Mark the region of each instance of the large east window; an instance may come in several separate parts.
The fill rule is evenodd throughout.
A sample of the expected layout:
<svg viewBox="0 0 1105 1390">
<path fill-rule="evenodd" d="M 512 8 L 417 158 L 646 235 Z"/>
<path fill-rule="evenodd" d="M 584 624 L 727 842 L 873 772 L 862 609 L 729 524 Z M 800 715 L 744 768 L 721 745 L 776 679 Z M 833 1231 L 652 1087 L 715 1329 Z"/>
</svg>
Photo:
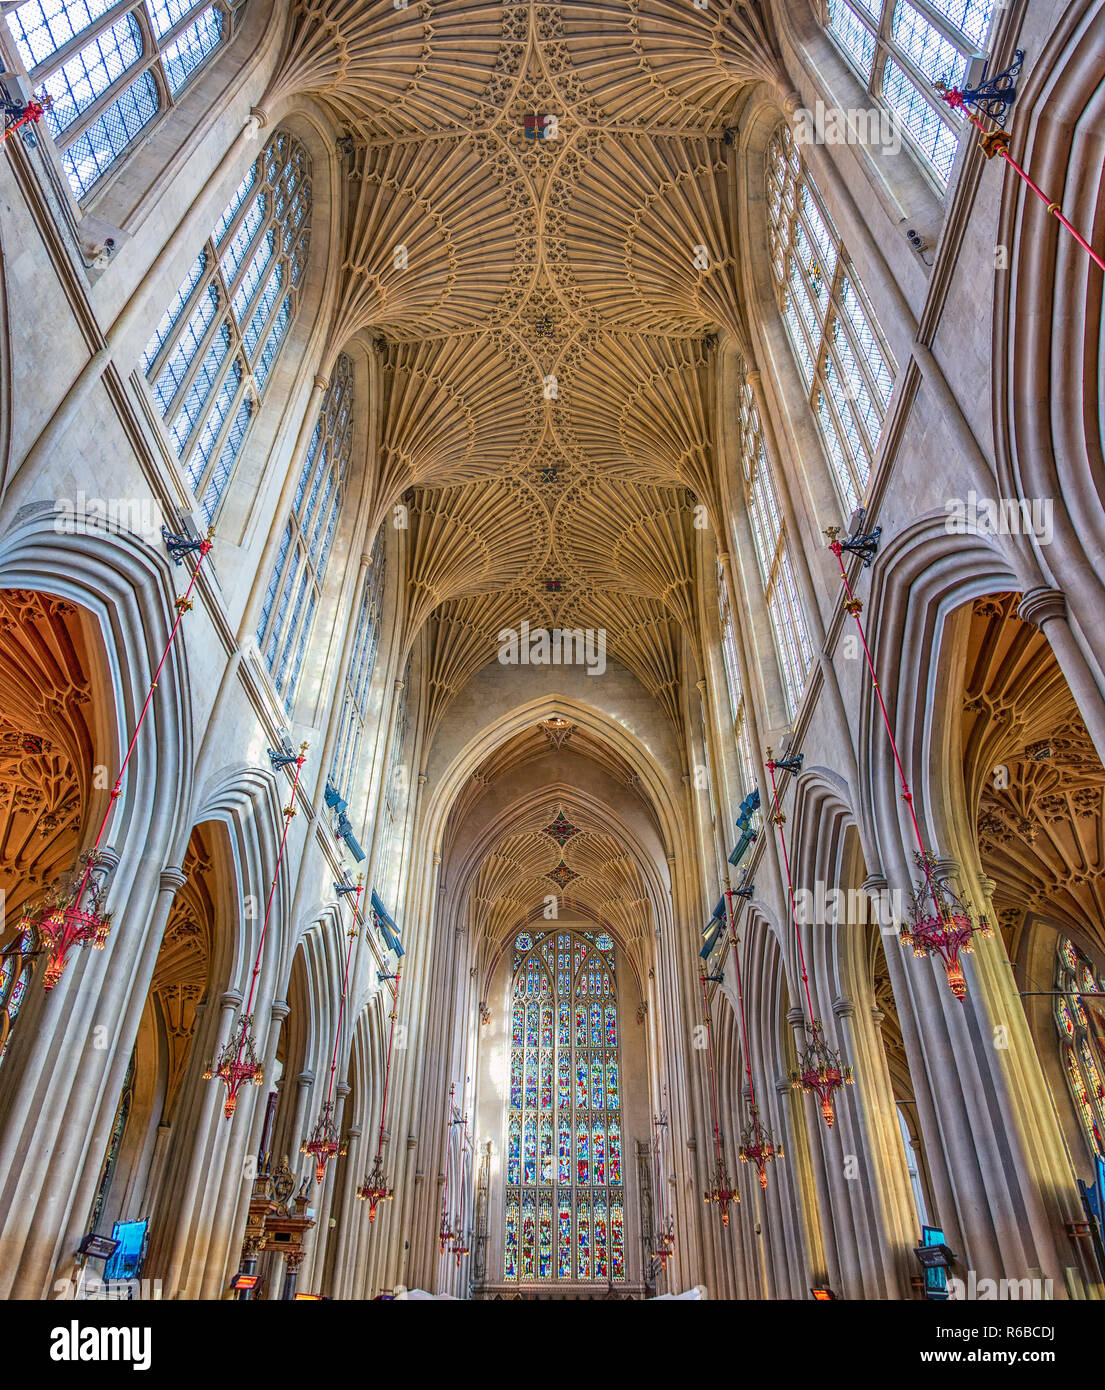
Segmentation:
<svg viewBox="0 0 1105 1390">
<path fill-rule="evenodd" d="M 619 1024 L 614 941 L 606 932 L 522 933 L 515 938 L 504 1218 L 504 1279 L 519 1282 L 616 1282 L 625 1279 L 625 1198 L 622 1151 L 622 1110 L 619 1065 Z"/>
<path fill-rule="evenodd" d="M 761 425 L 751 385 L 743 381 L 739 390 L 739 425 L 742 471 L 745 499 L 752 530 L 758 568 L 781 671 L 788 718 L 794 719 L 805 687 L 813 657 L 813 648 L 806 619 L 798 593 L 787 539 L 781 516 L 773 469 L 766 452 Z"/>
<path fill-rule="evenodd" d="M 143 353 L 141 365 L 181 471 L 207 524 L 214 519 L 256 408 L 263 396 L 294 316 L 309 245 L 311 197 L 306 151 L 289 133 L 279 130 L 251 167 L 174 296 Z"/>
<path fill-rule="evenodd" d="M 945 185 L 953 165 L 963 121 L 933 90 L 937 79 L 956 86 L 962 81 L 971 55 L 984 52 L 995 0 L 827 0 L 827 29 L 871 93 L 893 113 L 910 143 L 939 184 Z"/>
<path fill-rule="evenodd" d="M 874 315 L 816 187 L 803 166 L 789 129 L 781 125 L 769 146 L 767 176 L 771 255 L 780 306 L 797 363 L 824 441 L 846 516 L 858 505 L 866 492 L 882 433 L 896 368 Z"/>
<path fill-rule="evenodd" d="M 344 484 L 352 450 L 353 372 L 351 360 L 342 355 L 336 363 L 304 461 L 293 502 L 262 607 L 257 633 L 259 649 L 287 712 L 291 712 L 315 614 L 320 604 L 328 560 L 344 493 Z"/>
<path fill-rule="evenodd" d="M 86 198 L 142 134 L 175 103 L 212 53 L 229 38 L 233 13 L 230 5 L 199 0 L 144 0 L 140 3 L 113 3 L 109 0 L 30 0 L 7 11 L 7 27 L 34 90 L 44 89 L 52 99 L 44 118 L 72 190 L 79 199 Z"/>
</svg>

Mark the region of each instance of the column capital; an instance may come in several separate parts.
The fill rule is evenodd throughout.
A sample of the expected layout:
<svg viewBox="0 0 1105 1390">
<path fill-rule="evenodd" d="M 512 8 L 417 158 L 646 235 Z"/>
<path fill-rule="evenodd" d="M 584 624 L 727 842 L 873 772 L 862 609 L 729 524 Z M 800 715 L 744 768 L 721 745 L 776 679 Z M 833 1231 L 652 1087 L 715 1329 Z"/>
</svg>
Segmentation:
<svg viewBox="0 0 1105 1390">
<path fill-rule="evenodd" d="M 161 891 L 175 893 L 187 883 L 187 877 L 181 868 L 174 866 L 168 866 L 162 870 L 159 882 Z"/>
<path fill-rule="evenodd" d="M 346 1082 L 339 1082 L 335 1087 L 335 1091 L 340 1098 L 345 1099 L 351 1092 L 351 1088 Z"/>
<path fill-rule="evenodd" d="M 272 1019 L 281 1021 L 289 1016 L 291 1011 L 290 1006 L 286 1001 L 278 1000 L 273 1002 L 271 1009 L 271 1015 Z"/>
<path fill-rule="evenodd" d="M 805 1017 L 804 1013 L 801 1007 L 793 1007 L 786 1013 L 786 1021 L 795 1029 L 803 1025 Z"/>
<path fill-rule="evenodd" d="M 238 991 L 234 989 L 230 989 L 223 993 L 220 999 L 220 1003 L 223 1008 L 237 1008 L 243 1001 L 243 995 Z"/>
<path fill-rule="evenodd" d="M 1029 590 L 1023 594 L 1017 610 L 1019 616 L 1024 620 L 1042 628 L 1046 623 L 1054 619 L 1067 619 L 1067 607 L 1065 595 L 1061 590 L 1045 587 L 1040 587 Z"/>
<path fill-rule="evenodd" d="M 329 386 L 329 380 L 324 374 L 315 374 L 313 385 L 320 391 L 325 391 Z"/>
<path fill-rule="evenodd" d="M 298 1084 L 303 1087 L 313 1084 L 315 1077 L 313 1070 L 307 1069 L 298 1074 L 297 1080 Z"/>
<path fill-rule="evenodd" d="M 886 1015 L 884 1011 L 877 1007 L 871 1007 L 871 1017 L 876 1028 L 879 1029 L 885 1021 Z"/>
<path fill-rule="evenodd" d="M 840 1019 L 851 1018 L 855 1016 L 855 1005 L 852 1000 L 844 996 L 839 996 L 833 1001 L 832 1008 L 835 1016 Z"/>
</svg>

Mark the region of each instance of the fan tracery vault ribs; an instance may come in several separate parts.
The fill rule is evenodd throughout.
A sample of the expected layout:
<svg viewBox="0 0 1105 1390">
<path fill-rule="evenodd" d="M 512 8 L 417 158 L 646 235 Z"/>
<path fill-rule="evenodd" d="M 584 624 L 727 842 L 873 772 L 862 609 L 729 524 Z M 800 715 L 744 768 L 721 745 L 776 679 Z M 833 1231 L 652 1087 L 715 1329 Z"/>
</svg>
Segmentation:
<svg viewBox="0 0 1105 1390">
<path fill-rule="evenodd" d="M 429 676 L 435 725 L 465 682 L 493 657 L 504 610 L 535 625 L 605 627 L 610 650 L 675 718 L 683 632 L 690 634 L 688 512 L 697 505 L 716 518 L 718 505 L 713 431 L 714 367 L 719 333 L 748 351 L 737 280 L 737 235 L 724 136 L 755 83 L 787 90 L 772 25 L 755 4 L 715 3 L 700 11 L 688 0 L 570 0 L 558 5 L 426 0 L 397 9 L 392 0 L 299 0 L 264 107 L 308 95 L 329 110 L 349 149 L 346 228 L 333 351 L 357 331 L 372 336 L 381 354 L 383 390 L 380 461 L 371 521 L 376 526 L 412 485 L 432 510 L 428 494 L 470 486 L 474 500 L 462 575 L 447 549 L 416 543 L 406 635 L 430 626 Z M 516 553 L 520 536 L 534 562 L 524 566 Z M 550 575 L 571 581 L 552 591 L 543 583 Z"/>
</svg>

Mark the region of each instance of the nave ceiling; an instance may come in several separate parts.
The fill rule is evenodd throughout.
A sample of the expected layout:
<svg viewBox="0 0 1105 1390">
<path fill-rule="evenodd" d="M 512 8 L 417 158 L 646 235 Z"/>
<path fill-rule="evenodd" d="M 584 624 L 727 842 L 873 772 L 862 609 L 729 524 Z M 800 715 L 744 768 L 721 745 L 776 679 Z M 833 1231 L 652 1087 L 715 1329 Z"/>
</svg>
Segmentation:
<svg viewBox="0 0 1105 1390">
<path fill-rule="evenodd" d="M 691 589 L 694 505 L 719 511 L 712 424 L 715 346 L 720 334 L 746 340 L 739 310 L 736 231 L 724 137 L 752 83 L 787 89 L 769 20 L 757 6 L 668 0 L 548 5 L 426 0 L 397 9 L 392 0 L 310 0 L 297 6 L 265 104 L 308 95 L 327 110 L 346 142 L 347 225 L 333 345 L 363 333 L 381 354 L 384 397 L 372 528 L 402 499 L 411 519 L 407 641 L 427 626 L 431 733 L 466 680 L 495 657 L 499 629 L 518 625 L 605 628 L 609 653 L 632 671 L 674 721 L 687 650 L 696 644 Z M 525 117 L 556 117 L 555 139 L 526 139 Z M 705 246 L 709 264 L 696 266 L 696 248 Z"/>
</svg>

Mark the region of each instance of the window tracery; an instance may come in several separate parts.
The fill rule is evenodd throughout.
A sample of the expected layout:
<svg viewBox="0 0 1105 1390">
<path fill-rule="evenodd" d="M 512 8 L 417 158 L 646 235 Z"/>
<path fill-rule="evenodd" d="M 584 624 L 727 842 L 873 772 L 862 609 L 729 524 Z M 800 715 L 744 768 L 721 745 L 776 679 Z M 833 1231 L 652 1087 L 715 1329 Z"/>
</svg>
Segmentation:
<svg viewBox="0 0 1105 1390">
<path fill-rule="evenodd" d="M 623 1170 L 618 1003 L 614 941 L 606 932 L 521 932 L 515 939 L 504 1223 L 504 1278 L 508 1281 L 616 1282 L 625 1279 L 625 1195 Z"/>
<path fill-rule="evenodd" d="M 1054 1019 L 1059 1038 L 1060 1055 L 1075 1110 L 1091 1151 L 1105 1157 L 1105 1059 L 1105 984 L 1087 959 L 1068 938 L 1060 938 L 1057 949 L 1056 988 L 1060 992 L 1055 1001 Z"/>
<path fill-rule="evenodd" d="M 208 525 L 214 519 L 253 417 L 294 317 L 309 245 L 311 192 L 308 159 L 301 145 L 287 131 L 278 131 L 251 167 L 171 301 L 142 355 L 141 365 L 185 481 Z"/>
<path fill-rule="evenodd" d="M 826 19 L 828 32 L 872 94 L 896 116 L 908 141 L 941 187 L 947 184 L 964 121 L 933 90 L 934 81 L 944 79 L 954 86 L 962 80 L 972 54 L 985 52 L 995 0 L 827 0 Z"/>
<path fill-rule="evenodd" d="M 769 146 L 767 179 L 770 249 L 780 306 L 793 351 L 828 453 L 846 517 L 861 503 L 868 486 L 892 392 L 896 368 L 861 285 L 813 181 L 805 169 L 789 130 L 781 125 Z"/>
<path fill-rule="evenodd" d="M 349 357 L 341 356 L 336 363 L 304 461 L 293 502 L 264 601 L 257 631 L 258 645 L 287 711 L 291 712 L 315 614 L 321 598 L 327 563 L 343 498 L 345 478 L 351 457 L 353 430 L 353 368 Z"/>
<path fill-rule="evenodd" d="M 199 0 L 145 0 L 125 6 L 106 0 L 28 0 L 6 13 L 9 33 L 34 90 L 44 88 L 52 99 L 43 116 L 73 193 L 83 201 L 134 144 L 176 101 L 209 58 L 230 37 L 234 11 L 228 3 Z"/>
</svg>

